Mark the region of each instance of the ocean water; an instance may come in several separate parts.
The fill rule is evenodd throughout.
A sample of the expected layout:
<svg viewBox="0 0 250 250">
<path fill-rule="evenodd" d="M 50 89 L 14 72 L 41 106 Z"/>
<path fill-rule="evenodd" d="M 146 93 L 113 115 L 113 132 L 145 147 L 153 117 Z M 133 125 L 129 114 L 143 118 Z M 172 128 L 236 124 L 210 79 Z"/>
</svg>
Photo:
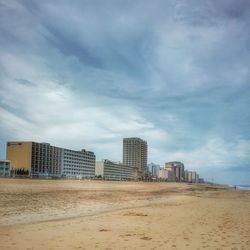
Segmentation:
<svg viewBox="0 0 250 250">
<path fill-rule="evenodd" d="M 250 185 L 235 185 L 236 187 L 236 189 L 245 190 L 250 190 Z"/>
</svg>

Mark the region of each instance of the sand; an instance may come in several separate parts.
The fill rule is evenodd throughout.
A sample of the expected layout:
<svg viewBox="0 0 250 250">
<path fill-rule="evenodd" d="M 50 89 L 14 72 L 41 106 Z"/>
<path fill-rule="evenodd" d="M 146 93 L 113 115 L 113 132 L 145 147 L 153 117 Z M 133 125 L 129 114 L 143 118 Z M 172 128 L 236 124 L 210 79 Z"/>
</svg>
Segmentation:
<svg viewBox="0 0 250 250">
<path fill-rule="evenodd" d="M 0 179 L 0 249 L 128 249 L 211 249 L 250 250 L 250 191 L 235 190 L 221 186 L 213 186 L 170 183 L 111 182 L 91 181 L 56 180 L 36 180 Z"/>
</svg>

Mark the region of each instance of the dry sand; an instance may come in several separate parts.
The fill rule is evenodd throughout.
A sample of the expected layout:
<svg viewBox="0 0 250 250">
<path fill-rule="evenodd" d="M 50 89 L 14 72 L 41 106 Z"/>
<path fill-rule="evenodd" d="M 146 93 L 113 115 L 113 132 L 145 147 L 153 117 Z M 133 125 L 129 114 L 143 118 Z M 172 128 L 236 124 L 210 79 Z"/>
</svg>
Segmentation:
<svg viewBox="0 0 250 250">
<path fill-rule="evenodd" d="M 34 180 L 0 179 L 0 249 L 129 249 L 233 249 L 250 250 L 250 192 L 234 190 L 220 186 L 190 185 L 186 184 L 166 183 L 106 182 L 91 181 L 47 180 Z"/>
</svg>

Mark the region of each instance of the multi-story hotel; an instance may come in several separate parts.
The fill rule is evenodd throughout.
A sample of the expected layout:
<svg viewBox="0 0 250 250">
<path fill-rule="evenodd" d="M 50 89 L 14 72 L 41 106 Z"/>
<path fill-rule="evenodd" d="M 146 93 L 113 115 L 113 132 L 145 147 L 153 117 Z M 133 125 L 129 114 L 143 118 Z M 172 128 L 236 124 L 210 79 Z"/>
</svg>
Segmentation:
<svg viewBox="0 0 250 250">
<path fill-rule="evenodd" d="M 187 182 L 194 183 L 198 183 L 199 181 L 199 175 L 194 171 L 185 171 L 185 181 Z"/>
<path fill-rule="evenodd" d="M 132 166 L 125 165 L 121 163 L 118 163 L 107 160 L 102 160 L 104 161 L 97 161 L 96 164 L 96 176 L 102 176 L 102 178 L 110 180 L 129 180 L 134 178 L 134 167 Z"/>
<path fill-rule="evenodd" d="M 29 145 L 31 145 L 31 151 L 29 157 L 29 159 L 31 155 L 31 163 L 30 167 L 32 176 L 37 175 L 46 175 L 61 176 L 62 172 L 62 149 L 58 147 L 52 146 L 48 143 L 42 143 L 32 142 L 30 143 L 28 142 Z M 14 146 L 17 149 L 17 151 L 20 146 L 24 145 L 24 142 L 21 142 L 21 145 L 17 144 L 18 145 L 14 144 Z M 13 147 L 13 143 L 12 145 L 8 143 L 7 152 L 8 155 L 8 149 L 12 147 Z"/>
<path fill-rule="evenodd" d="M 168 180 L 173 181 L 184 181 L 184 164 L 180 162 L 176 161 L 172 162 L 165 163 L 165 165 L 164 170 L 165 168 L 168 172 L 169 170 L 169 175 Z"/>
<path fill-rule="evenodd" d="M 0 176 L 8 177 L 10 176 L 10 172 L 11 168 L 10 165 L 10 161 L 8 160 L 0 160 Z"/>
<path fill-rule="evenodd" d="M 95 175 L 95 156 L 93 152 L 84 150 L 78 151 L 66 149 L 62 149 L 62 161 L 63 165 L 62 170 L 62 176 L 76 178 L 74 177 L 83 178 L 93 178 Z"/>
<path fill-rule="evenodd" d="M 81 178 L 93 178 L 95 174 L 95 157 L 94 153 L 89 151 L 83 150 L 79 151 L 71 150 L 53 146 L 47 143 L 27 142 L 20 141 L 16 142 L 7 142 L 7 154 L 6 159 L 11 160 L 13 169 L 21 169 L 28 170 L 30 176 L 52 176 L 56 177 Z"/>
<path fill-rule="evenodd" d="M 147 171 L 147 142 L 139 138 L 124 138 L 123 141 L 123 164 L 137 168 L 138 171 L 143 174 Z"/>
</svg>

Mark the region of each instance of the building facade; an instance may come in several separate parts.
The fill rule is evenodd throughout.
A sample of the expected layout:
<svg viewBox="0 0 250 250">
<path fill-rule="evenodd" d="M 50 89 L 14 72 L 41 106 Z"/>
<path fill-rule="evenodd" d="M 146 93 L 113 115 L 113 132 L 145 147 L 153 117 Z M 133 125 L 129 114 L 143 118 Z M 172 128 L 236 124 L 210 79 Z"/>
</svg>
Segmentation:
<svg viewBox="0 0 250 250">
<path fill-rule="evenodd" d="M 180 162 L 174 161 L 175 162 L 171 162 L 165 163 L 165 167 L 164 168 L 168 171 L 172 173 L 170 174 L 169 175 L 169 180 L 172 181 L 184 181 L 184 164 Z"/>
<path fill-rule="evenodd" d="M 123 141 L 123 164 L 129 166 L 135 167 L 141 174 L 144 174 L 147 170 L 147 157 L 148 151 L 147 142 L 139 138 L 124 138 Z"/>
<path fill-rule="evenodd" d="M 154 178 L 155 177 L 157 176 L 160 169 L 160 165 L 152 163 L 151 163 L 147 165 L 148 169 L 148 170 Z"/>
<path fill-rule="evenodd" d="M 160 168 L 157 174 L 157 177 L 161 180 L 168 180 L 169 176 L 169 171 L 165 170 L 167 169 L 162 168 L 161 170 Z"/>
<path fill-rule="evenodd" d="M 8 160 L 0 160 L 0 176 L 5 177 L 9 177 L 10 175 L 11 168 L 10 161 Z"/>
<path fill-rule="evenodd" d="M 102 176 L 103 179 L 110 180 L 130 180 L 134 178 L 134 167 L 120 163 L 110 161 L 105 159 L 105 160 L 96 162 L 96 168 L 95 172 L 96 176 Z"/>
<path fill-rule="evenodd" d="M 95 157 L 94 153 L 89 151 L 83 150 L 79 151 L 71 150 L 53 146 L 47 143 L 27 142 L 7 142 L 7 154 L 6 159 L 11 160 L 14 170 L 23 169 L 28 172 L 30 176 L 34 177 L 36 176 L 40 177 L 45 176 L 57 177 L 76 178 L 94 178 L 95 170 Z"/>
<path fill-rule="evenodd" d="M 28 171 L 28 175 L 31 175 L 31 171 L 32 151 L 32 142 L 7 142 L 6 151 L 6 159 L 11 161 L 12 166 L 15 172 L 16 171 L 23 169 L 26 171 Z"/>
<path fill-rule="evenodd" d="M 95 156 L 93 152 L 84 150 L 78 151 L 66 149 L 62 149 L 62 175 L 63 177 L 72 178 L 80 178 L 78 179 L 85 178 L 94 178 L 95 174 Z"/>
<path fill-rule="evenodd" d="M 30 167 L 32 176 L 49 176 L 47 175 L 56 176 L 61 176 L 62 172 L 62 149 L 58 147 L 52 146 L 48 143 L 42 143 L 32 142 L 31 159 L 31 165 Z"/>
<path fill-rule="evenodd" d="M 199 174 L 195 171 L 190 171 L 186 170 L 184 174 L 185 178 L 185 182 L 194 183 L 200 183 L 204 182 L 204 179 L 199 178 Z"/>
</svg>

